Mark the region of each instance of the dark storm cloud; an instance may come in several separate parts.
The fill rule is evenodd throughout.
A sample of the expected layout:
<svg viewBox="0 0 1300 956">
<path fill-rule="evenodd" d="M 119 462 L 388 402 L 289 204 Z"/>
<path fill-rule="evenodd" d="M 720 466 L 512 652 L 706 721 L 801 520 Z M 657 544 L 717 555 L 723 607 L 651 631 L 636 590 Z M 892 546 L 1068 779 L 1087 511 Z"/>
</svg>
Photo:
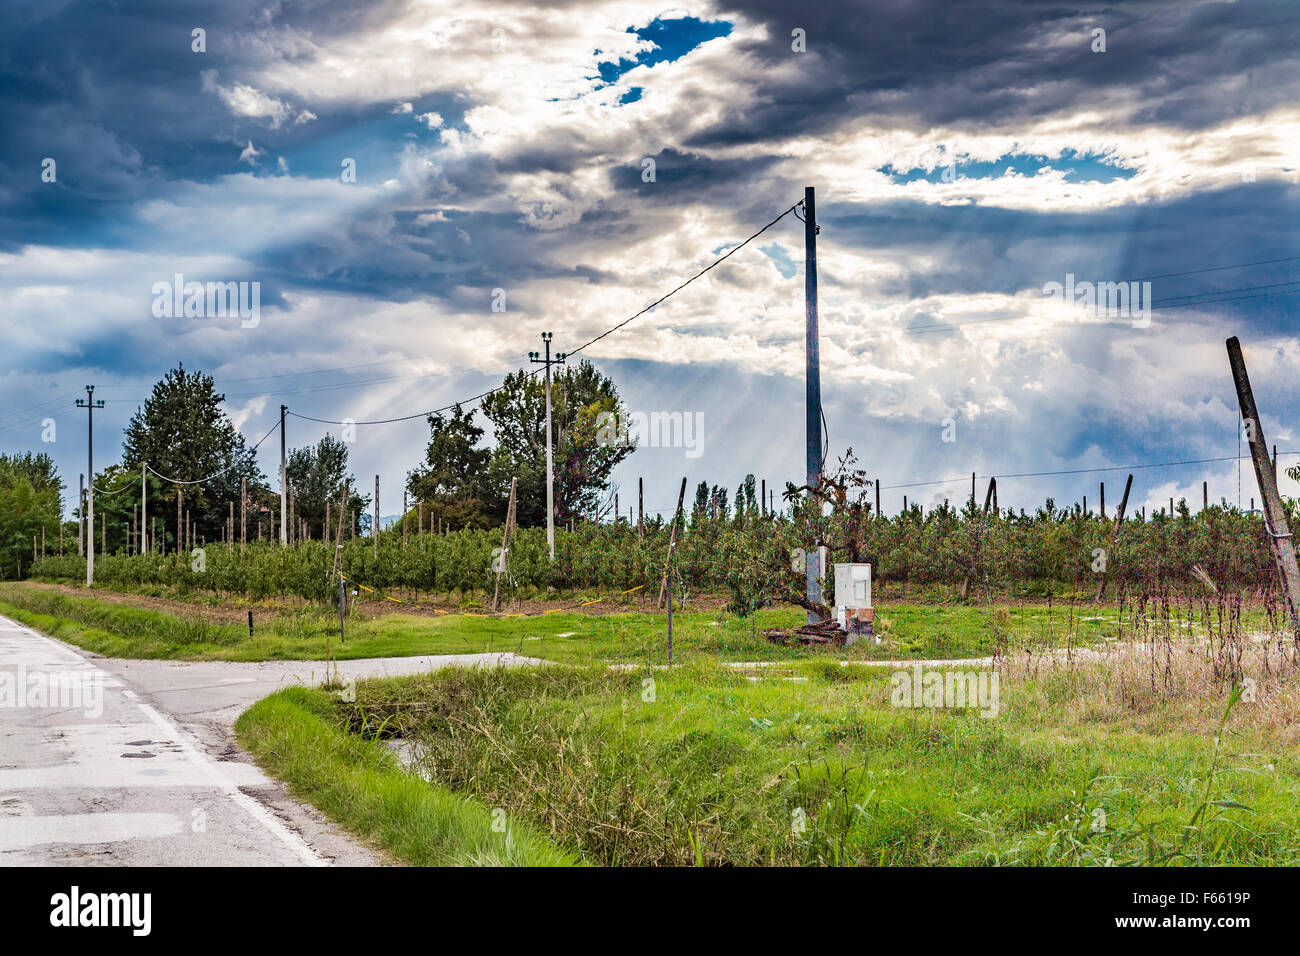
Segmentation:
<svg viewBox="0 0 1300 956">
<path fill-rule="evenodd" d="M 1197 129 L 1295 101 L 1300 88 L 1294 57 L 1300 26 L 1294 4 L 1287 2 L 1094 4 L 996 0 L 966 4 L 940 0 L 885 0 L 868 4 L 817 4 L 794 7 L 778 0 L 732 4 L 735 13 L 768 26 L 767 41 L 738 43 L 738 50 L 760 60 L 758 105 L 736 121 L 699 133 L 684 144 L 701 147 L 760 141 L 778 131 L 813 134 L 831 132 L 852 116 L 899 128 L 924 129 L 930 125 L 959 124 L 970 130 L 1101 105 L 1104 95 L 1136 100 L 1136 120 Z M 1107 52 L 1092 53 L 1092 28 L 1107 30 Z M 806 30 L 807 53 L 792 53 L 791 30 Z"/>
</svg>

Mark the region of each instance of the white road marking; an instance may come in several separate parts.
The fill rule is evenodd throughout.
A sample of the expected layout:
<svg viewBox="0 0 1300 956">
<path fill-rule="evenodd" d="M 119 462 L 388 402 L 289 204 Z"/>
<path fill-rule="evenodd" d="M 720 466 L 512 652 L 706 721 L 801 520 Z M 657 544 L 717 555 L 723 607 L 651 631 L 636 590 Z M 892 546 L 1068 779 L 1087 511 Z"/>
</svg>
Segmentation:
<svg viewBox="0 0 1300 956">
<path fill-rule="evenodd" d="M 186 734 L 151 707 L 141 702 L 139 707 L 155 724 L 168 733 L 200 770 L 208 776 L 233 801 L 277 837 L 308 866 L 324 866 L 329 864 L 317 855 L 314 850 L 262 805 L 241 791 L 229 777 L 198 749 Z"/>
</svg>

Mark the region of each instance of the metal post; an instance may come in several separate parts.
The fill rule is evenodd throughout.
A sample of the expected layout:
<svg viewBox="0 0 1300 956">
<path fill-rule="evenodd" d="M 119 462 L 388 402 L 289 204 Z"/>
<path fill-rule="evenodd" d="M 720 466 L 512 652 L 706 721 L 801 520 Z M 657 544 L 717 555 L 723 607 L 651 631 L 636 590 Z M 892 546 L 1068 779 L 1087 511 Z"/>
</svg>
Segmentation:
<svg viewBox="0 0 1300 956">
<path fill-rule="evenodd" d="M 93 495 L 94 491 L 93 448 L 93 409 L 104 407 L 104 402 L 93 400 L 94 385 L 86 385 L 87 400 L 76 399 L 76 407 L 86 408 L 88 413 L 88 462 L 86 488 L 86 517 L 87 523 L 86 546 L 86 587 L 93 585 L 94 569 L 93 524 Z"/>
<path fill-rule="evenodd" d="M 544 364 L 545 384 L 545 417 L 546 439 L 547 483 L 547 540 L 550 560 L 554 562 L 554 522 L 555 510 L 554 506 L 552 433 L 551 364 L 564 364 L 566 357 L 566 353 L 558 353 L 553 361 L 550 354 L 551 332 L 542 332 L 541 336 L 544 343 L 544 358 L 539 358 L 537 352 L 529 352 L 530 362 Z"/>
<path fill-rule="evenodd" d="M 817 231 L 814 187 L 805 187 L 804 211 L 805 231 L 806 376 L 806 452 L 807 480 L 810 496 L 814 496 L 820 480 L 822 452 L 821 408 L 817 285 L 816 240 Z M 820 573 L 818 549 L 810 544 L 806 559 L 806 597 L 810 603 L 821 603 L 819 580 Z M 818 616 L 810 610 L 807 615 L 808 623 L 816 622 Z"/>
<path fill-rule="evenodd" d="M 338 575 L 340 630 L 340 644 L 345 643 L 344 622 L 344 615 L 346 603 L 345 587 L 343 574 L 340 569 Z M 342 544 L 336 545 L 336 564 L 339 560 L 338 553 L 342 548 Z M 250 631 L 251 629 L 251 610 L 250 612 Z"/>
<path fill-rule="evenodd" d="M 282 547 L 287 545 L 288 524 L 285 519 L 288 514 L 287 489 L 286 440 L 285 423 L 287 406 L 281 404 L 280 408 L 281 436 L 281 491 L 280 495 L 281 503 L 280 541 Z"/>
</svg>

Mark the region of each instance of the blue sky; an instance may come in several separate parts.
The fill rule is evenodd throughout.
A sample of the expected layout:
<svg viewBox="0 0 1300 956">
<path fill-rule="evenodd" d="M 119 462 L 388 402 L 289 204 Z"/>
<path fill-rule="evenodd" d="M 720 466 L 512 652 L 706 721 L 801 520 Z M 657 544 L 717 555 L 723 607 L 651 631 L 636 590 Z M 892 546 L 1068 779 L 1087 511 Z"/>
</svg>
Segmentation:
<svg viewBox="0 0 1300 956">
<path fill-rule="evenodd" d="M 1295 7 L 1284 2 L 1095 4 L 880 2 L 867 4 L 703 3 L 670 9 L 638 2 L 498 3 L 443 8 L 405 1 L 233 3 L 8 4 L 0 55 L 0 296 L 7 353 L 0 370 L 0 451 L 48 450 L 71 486 L 84 468 L 84 417 L 71 403 L 87 382 L 109 404 L 96 423 L 97 463 L 115 460 L 124 424 L 156 379 L 178 362 L 213 373 L 238 426 L 254 442 L 275 424 L 280 402 L 311 418 L 368 420 L 414 414 L 491 388 L 552 330 L 557 349 L 571 348 L 636 312 L 818 187 L 823 386 L 832 457 L 850 447 L 882 485 L 885 508 L 968 494 L 970 472 L 1007 476 L 1236 455 L 1236 413 L 1222 340 L 1242 337 L 1270 443 L 1300 452 L 1295 393 L 1300 104 Z M 618 381 L 631 410 L 703 414 L 703 450 L 643 447 L 617 473 L 624 512 L 643 476 L 648 507 L 670 509 L 681 476 L 736 487 L 748 471 L 778 487 L 803 471 L 803 232 L 790 215 L 719 268 L 584 354 Z M 154 316 L 152 287 L 180 272 L 189 280 L 260 282 L 261 321 Z M 419 420 L 357 429 L 352 470 L 393 489 L 421 457 L 427 427 Z M 1148 324 L 1050 301 L 1042 289 L 1069 276 L 1096 283 L 1148 279 L 1155 305 Z M 1201 492 L 1237 500 L 1237 466 L 1223 462 L 1138 471 L 1134 488 L 1140 505 Z M 1000 479 L 1003 506 L 1077 500 L 1120 472 Z M 329 426 L 293 418 L 289 444 L 315 442 Z M 273 474 L 276 441 L 266 442 L 262 467 Z M 56 421 L 57 441 L 41 442 L 44 419 Z"/>
</svg>

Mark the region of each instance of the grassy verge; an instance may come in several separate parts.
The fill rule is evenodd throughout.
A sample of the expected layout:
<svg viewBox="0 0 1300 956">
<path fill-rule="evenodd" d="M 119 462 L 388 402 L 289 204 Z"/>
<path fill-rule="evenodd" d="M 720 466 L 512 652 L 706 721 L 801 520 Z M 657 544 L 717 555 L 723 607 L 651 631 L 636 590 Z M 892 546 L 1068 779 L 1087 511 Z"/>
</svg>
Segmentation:
<svg viewBox="0 0 1300 956">
<path fill-rule="evenodd" d="M 891 707 L 891 672 L 813 660 L 745 676 L 703 660 L 669 672 L 611 673 L 606 669 L 550 668 L 539 671 L 452 671 L 361 683 L 357 702 L 368 713 L 396 716 L 416 767 L 433 782 L 514 813 L 593 863 L 616 865 L 900 864 L 905 865 L 1123 865 L 1294 864 L 1299 861 L 1300 705 L 1294 669 L 1286 680 L 1267 677 L 1256 661 L 1246 667 L 1259 681 L 1259 698 L 1238 703 L 1221 726 L 1230 689 L 1211 680 L 1212 661 L 1175 656 L 1167 685 L 1139 647 L 1124 663 L 1059 665 L 1039 657 L 1001 670 L 999 713 L 990 719 L 973 710 Z"/>
<path fill-rule="evenodd" d="M 150 610 L 91 596 L 78 596 L 21 584 L 0 584 L 0 613 L 87 650 L 116 657 L 239 661 L 324 659 L 327 646 L 337 659 L 508 651 L 570 664 L 663 662 L 666 658 L 666 621 L 663 614 L 631 612 L 597 616 L 570 612 L 523 617 L 493 618 L 464 614 L 431 617 L 397 613 L 380 616 L 348 615 L 345 644 L 339 644 L 337 611 L 316 605 L 263 615 L 250 638 L 246 624 L 211 620 L 195 609 Z M 998 640 L 1012 646 L 1091 645 L 1115 636 L 1117 612 L 1108 606 L 1084 611 L 1072 606 L 1032 604 L 993 606 L 892 604 L 880 610 L 877 621 L 883 644 L 864 642 L 847 649 L 820 650 L 774 645 L 763 637 L 764 628 L 793 626 L 803 621 L 803 611 L 771 608 L 743 620 L 721 611 L 682 611 L 674 617 L 674 644 L 679 657 L 703 655 L 722 660 L 790 660 L 830 656 L 865 659 L 965 657 L 991 655 Z"/>
<path fill-rule="evenodd" d="M 296 798 L 309 802 L 343 826 L 411 865 L 513 865 L 534 866 L 571 865 L 576 857 L 561 850 L 529 828 L 490 811 L 486 806 L 429 784 L 401 768 L 392 753 L 377 739 L 345 732 L 333 710 L 333 697 L 323 691 L 295 687 L 280 691 L 254 705 L 237 720 L 236 729 L 240 742 L 266 771 L 285 781 Z"/>
</svg>

